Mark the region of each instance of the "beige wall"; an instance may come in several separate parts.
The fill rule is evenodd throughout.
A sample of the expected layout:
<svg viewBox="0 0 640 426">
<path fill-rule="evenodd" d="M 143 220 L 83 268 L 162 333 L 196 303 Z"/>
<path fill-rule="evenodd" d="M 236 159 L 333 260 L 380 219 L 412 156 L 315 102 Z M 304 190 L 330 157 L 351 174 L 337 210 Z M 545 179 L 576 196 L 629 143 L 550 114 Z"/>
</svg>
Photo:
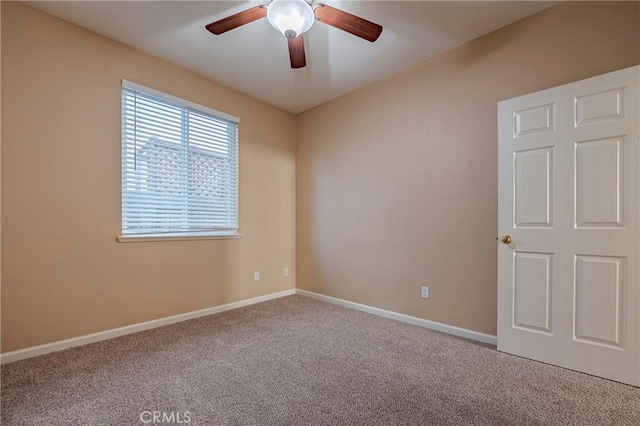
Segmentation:
<svg viewBox="0 0 640 426">
<path fill-rule="evenodd" d="M 496 334 L 497 136 L 497 101 L 640 63 L 640 3 L 571 3 L 566 3 L 482 37 L 410 70 L 305 112 L 298 117 L 297 175 L 297 287 L 307 290 L 491 334 Z M 427 301 L 420 298 L 420 285 L 431 286 L 431 298 Z"/>
<path fill-rule="evenodd" d="M 328 103 L 295 117 L 175 66 L 18 3 L 1 2 L 2 171 L 2 353 L 13 350 L 248 298 L 295 287 L 297 258 L 297 287 L 492 334 L 496 327 L 496 221 L 497 215 L 496 104 L 499 100 L 640 63 L 640 3 L 566 3 L 455 49 L 418 67 Z M 243 239 L 119 244 L 114 241 L 120 230 L 120 80 L 124 78 L 240 117 L 240 223 Z M 419 299 L 419 286 L 429 284 L 432 294 L 430 301 Z M 254 270 L 261 270 L 261 281 L 251 281 Z M 287 280 L 281 276 L 284 266 L 293 272 Z"/>
<path fill-rule="evenodd" d="M 2 1 L 2 353 L 13 350 L 208 307 L 295 287 L 295 117 L 185 70 L 18 3 Z M 119 244 L 114 240 L 120 231 L 120 79 L 133 81 L 240 117 L 240 226 L 243 239 Z M 255 270 L 262 272 L 260 282 L 252 281 Z M 283 279 L 283 267 L 290 267 L 291 275 Z"/>
</svg>

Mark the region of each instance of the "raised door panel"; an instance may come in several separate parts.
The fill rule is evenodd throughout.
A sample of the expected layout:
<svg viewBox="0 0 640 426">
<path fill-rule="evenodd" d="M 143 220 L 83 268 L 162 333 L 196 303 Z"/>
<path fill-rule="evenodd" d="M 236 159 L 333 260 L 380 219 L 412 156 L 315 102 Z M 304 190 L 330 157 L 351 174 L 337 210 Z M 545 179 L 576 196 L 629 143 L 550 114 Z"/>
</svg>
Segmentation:
<svg viewBox="0 0 640 426">
<path fill-rule="evenodd" d="M 514 257 L 514 276 L 513 291 L 514 297 L 513 326 L 528 331 L 550 334 L 552 330 L 552 253 L 533 253 L 515 252 Z"/>
<path fill-rule="evenodd" d="M 575 125 L 576 127 L 606 120 L 625 118 L 624 88 L 622 87 L 576 97 L 575 100 Z"/>
<path fill-rule="evenodd" d="M 514 138 L 545 132 L 552 131 L 555 129 L 555 107 L 553 103 L 550 103 L 520 110 L 514 112 L 514 119 L 513 130 Z"/>
<path fill-rule="evenodd" d="M 623 297 L 626 286 L 625 271 L 626 259 L 619 257 L 609 257 L 579 255 L 575 256 L 575 265 L 574 310 L 575 314 L 574 325 L 574 339 L 585 343 L 618 347 L 622 347 L 624 308 Z"/>
<path fill-rule="evenodd" d="M 613 137 L 604 139 L 585 141 L 575 143 L 575 224 L 577 228 L 588 227 L 623 227 L 625 217 L 624 210 L 624 191 L 625 187 L 624 158 L 624 137 Z"/>
<path fill-rule="evenodd" d="M 553 220 L 553 147 L 546 147 L 539 149 L 533 149 L 514 153 L 514 227 L 552 227 Z"/>
</svg>

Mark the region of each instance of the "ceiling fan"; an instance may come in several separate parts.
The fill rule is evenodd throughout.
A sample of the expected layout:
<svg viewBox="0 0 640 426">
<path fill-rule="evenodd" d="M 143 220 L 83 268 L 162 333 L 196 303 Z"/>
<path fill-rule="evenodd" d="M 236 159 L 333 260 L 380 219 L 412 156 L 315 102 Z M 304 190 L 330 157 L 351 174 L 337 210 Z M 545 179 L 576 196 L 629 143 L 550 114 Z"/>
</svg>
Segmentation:
<svg viewBox="0 0 640 426">
<path fill-rule="evenodd" d="M 371 42 L 375 42 L 382 32 L 382 26 L 346 12 L 321 3 L 313 4 L 313 0 L 273 0 L 267 5 L 262 5 L 251 8 L 215 22 L 206 25 L 206 29 L 215 35 L 219 35 L 238 27 L 266 17 L 271 25 L 287 38 L 290 58 L 291 68 L 301 68 L 306 66 L 303 34 L 311 28 L 315 20 L 325 23 Z"/>
</svg>

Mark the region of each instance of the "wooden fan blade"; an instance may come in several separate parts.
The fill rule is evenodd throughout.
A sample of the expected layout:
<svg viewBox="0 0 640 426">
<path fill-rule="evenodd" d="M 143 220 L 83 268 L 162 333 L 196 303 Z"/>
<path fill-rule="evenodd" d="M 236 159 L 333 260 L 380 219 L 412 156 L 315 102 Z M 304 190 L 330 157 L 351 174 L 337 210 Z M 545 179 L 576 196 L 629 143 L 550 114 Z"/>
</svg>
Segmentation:
<svg viewBox="0 0 640 426">
<path fill-rule="evenodd" d="M 288 41 L 289 52 L 291 67 L 293 69 L 302 68 L 306 66 L 306 62 L 304 46 L 304 39 L 302 34 L 292 39 L 287 39 Z"/>
<path fill-rule="evenodd" d="M 324 4 L 319 4 L 314 11 L 316 17 L 319 21 L 355 35 L 371 42 L 375 42 L 382 32 L 382 26 L 346 12 Z"/>
<path fill-rule="evenodd" d="M 260 5 L 246 10 L 230 16 L 221 20 L 206 25 L 206 29 L 215 35 L 219 35 L 238 27 L 249 23 L 267 16 L 267 6 Z"/>
</svg>

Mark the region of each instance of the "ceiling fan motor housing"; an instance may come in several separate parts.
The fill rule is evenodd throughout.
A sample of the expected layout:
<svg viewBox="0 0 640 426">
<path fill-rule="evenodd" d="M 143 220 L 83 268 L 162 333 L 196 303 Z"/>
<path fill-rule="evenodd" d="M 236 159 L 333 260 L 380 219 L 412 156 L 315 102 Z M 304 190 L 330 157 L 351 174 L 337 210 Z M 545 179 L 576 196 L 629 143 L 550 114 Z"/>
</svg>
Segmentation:
<svg viewBox="0 0 640 426">
<path fill-rule="evenodd" d="M 267 18 L 271 25 L 289 39 L 295 38 L 307 31 L 311 28 L 315 20 L 314 11 L 306 0 L 274 0 L 268 5 Z"/>
</svg>

